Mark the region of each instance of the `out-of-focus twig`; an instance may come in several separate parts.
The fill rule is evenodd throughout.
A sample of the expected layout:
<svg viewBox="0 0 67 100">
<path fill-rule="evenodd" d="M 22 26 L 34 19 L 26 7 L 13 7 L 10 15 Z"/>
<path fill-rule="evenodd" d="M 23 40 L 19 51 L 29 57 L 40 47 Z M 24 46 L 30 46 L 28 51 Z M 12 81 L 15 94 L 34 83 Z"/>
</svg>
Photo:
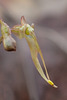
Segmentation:
<svg viewBox="0 0 67 100">
<path fill-rule="evenodd" d="M 26 58 L 29 58 L 29 51 L 28 51 L 28 47 L 27 46 L 28 46 L 26 42 L 23 43 L 23 41 L 21 41 L 22 43 L 20 43 L 20 40 L 18 41 L 18 47 L 19 47 L 20 57 L 24 66 L 23 66 L 24 77 L 25 77 L 26 85 L 28 90 L 28 94 L 29 94 L 30 100 L 41 100 L 39 99 L 39 92 L 38 92 L 38 88 L 36 83 L 37 83 L 34 74 L 35 71 L 34 71 L 33 67 L 31 65 L 32 65 L 30 60 Z M 21 46 L 22 43 L 24 44 Z M 23 50 L 24 54 L 22 53 Z M 27 45 L 24 47 L 24 45 Z M 26 53 L 26 55 L 24 55 Z M 24 59 L 23 58 L 24 57 Z M 25 48 L 26 47 L 26 48 Z M 23 59 L 23 60 L 22 59 Z M 29 61 L 29 62 L 28 61 Z"/>
</svg>

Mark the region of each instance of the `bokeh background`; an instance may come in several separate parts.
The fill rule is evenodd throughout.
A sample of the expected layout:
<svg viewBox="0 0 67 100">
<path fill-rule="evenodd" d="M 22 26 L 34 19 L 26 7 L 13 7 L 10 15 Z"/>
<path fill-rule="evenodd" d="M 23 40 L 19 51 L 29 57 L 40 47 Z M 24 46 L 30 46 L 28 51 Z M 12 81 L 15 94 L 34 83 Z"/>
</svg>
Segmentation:
<svg viewBox="0 0 67 100">
<path fill-rule="evenodd" d="M 9 52 L 5 51 L 2 44 L 0 46 L 0 100 L 67 100 L 67 0 L 0 0 L 0 18 L 2 19 L 11 27 L 17 24 L 21 24 L 20 23 L 21 16 L 25 16 L 26 19 L 29 24 L 34 23 L 35 25 L 35 33 L 39 44 L 42 51 L 45 62 L 51 79 L 58 87 L 57 89 L 53 88 L 46 83 L 41 77 L 37 71 L 35 67 L 31 58 L 30 51 L 27 43 L 25 39 L 22 39 L 20 40 L 13 35 L 17 42 L 17 48 L 16 52 Z M 41 61 L 41 66 L 43 67 L 42 63 Z M 40 62 L 41 60 L 39 56 Z"/>
</svg>

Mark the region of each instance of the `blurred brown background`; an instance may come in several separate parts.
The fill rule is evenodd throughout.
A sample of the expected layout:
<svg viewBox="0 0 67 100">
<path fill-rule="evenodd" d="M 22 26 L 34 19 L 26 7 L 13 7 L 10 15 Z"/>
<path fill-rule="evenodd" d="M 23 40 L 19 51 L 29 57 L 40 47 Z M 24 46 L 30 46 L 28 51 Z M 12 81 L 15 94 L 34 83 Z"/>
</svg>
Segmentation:
<svg viewBox="0 0 67 100">
<path fill-rule="evenodd" d="M 67 73 L 67 0 L 0 0 L 0 18 L 2 18 L 11 28 L 13 25 L 20 24 L 20 20 L 21 16 L 25 16 L 26 19 L 29 24 L 34 23 L 35 25 L 35 33 L 37 37 L 38 42 L 42 51 L 47 68 L 52 81 L 58 86 L 58 89 L 53 88 L 46 83 L 41 77 L 37 71 L 35 67 L 31 58 L 30 51 L 28 45 L 25 40 L 25 39 L 20 40 L 13 35 L 17 42 L 17 48 L 16 52 L 6 52 L 4 49 L 2 43 L 0 46 L 0 100 L 67 100 L 67 77 L 66 79 Z M 42 68 L 43 66 L 41 62 Z"/>
</svg>

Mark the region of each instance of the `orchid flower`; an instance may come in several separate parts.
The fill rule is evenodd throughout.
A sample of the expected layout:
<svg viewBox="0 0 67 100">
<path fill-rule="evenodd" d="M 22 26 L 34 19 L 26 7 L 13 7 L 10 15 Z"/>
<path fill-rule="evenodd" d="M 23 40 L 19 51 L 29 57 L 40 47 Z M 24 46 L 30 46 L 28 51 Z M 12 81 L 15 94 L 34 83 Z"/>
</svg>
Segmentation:
<svg viewBox="0 0 67 100">
<path fill-rule="evenodd" d="M 3 40 L 3 44 L 6 51 L 16 51 L 16 41 L 12 38 L 11 33 L 11 31 L 8 25 L 1 20 L 0 19 L 1 28 L 1 32 L 2 36 L 0 38 L 0 44 Z"/>
<path fill-rule="evenodd" d="M 37 41 L 37 39 L 34 32 L 34 24 L 31 25 L 31 26 L 28 24 L 27 23 L 23 15 L 21 18 L 21 24 L 19 25 L 15 25 L 11 30 L 12 33 L 20 38 L 20 39 L 25 38 L 29 46 L 31 54 L 32 59 L 35 66 L 42 78 L 48 83 L 52 86 L 56 88 L 58 87 L 55 85 L 54 84 L 50 79 L 48 74 L 46 66 L 44 60 L 41 50 Z M 46 75 L 45 75 L 40 63 L 37 56 L 38 56 L 38 52 L 40 56 L 43 63 L 43 65 L 45 69 Z"/>
</svg>

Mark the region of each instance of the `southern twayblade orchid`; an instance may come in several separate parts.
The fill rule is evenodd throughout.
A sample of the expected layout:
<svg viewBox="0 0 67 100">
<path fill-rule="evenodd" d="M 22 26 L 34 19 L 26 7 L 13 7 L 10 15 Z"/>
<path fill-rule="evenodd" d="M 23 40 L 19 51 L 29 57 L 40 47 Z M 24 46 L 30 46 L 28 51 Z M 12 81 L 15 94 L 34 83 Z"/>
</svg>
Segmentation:
<svg viewBox="0 0 67 100">
<path fill-rule="evenodd" d="M 35 66 L 36 66 L 36 68 L 44 80 L 52 86 L 56 88 L 58 87 L 55 85 L 54 84 L 50 79 L 47 71 L 45 63 L 43 57 L 41 50 L 38 44 L 37 39 L 34 32 L 34 24 L 31 25 L 31 26 L 28 24 L 27 24 L 25 19 L 23 15 L 21 18 L 21 25 L 15 25 L 11 30 L 11 32 L 20 38 L 20 39 L 25 38 L 29 46 L 32 58 L 33 61 Z M 39 53 L 43 63 L 45 69 L 46 75 L 44 74 L 43 69 L 42 69 L 39 61 L 37 55 L 38 57 L 38 53 Z"/>
</svg>

